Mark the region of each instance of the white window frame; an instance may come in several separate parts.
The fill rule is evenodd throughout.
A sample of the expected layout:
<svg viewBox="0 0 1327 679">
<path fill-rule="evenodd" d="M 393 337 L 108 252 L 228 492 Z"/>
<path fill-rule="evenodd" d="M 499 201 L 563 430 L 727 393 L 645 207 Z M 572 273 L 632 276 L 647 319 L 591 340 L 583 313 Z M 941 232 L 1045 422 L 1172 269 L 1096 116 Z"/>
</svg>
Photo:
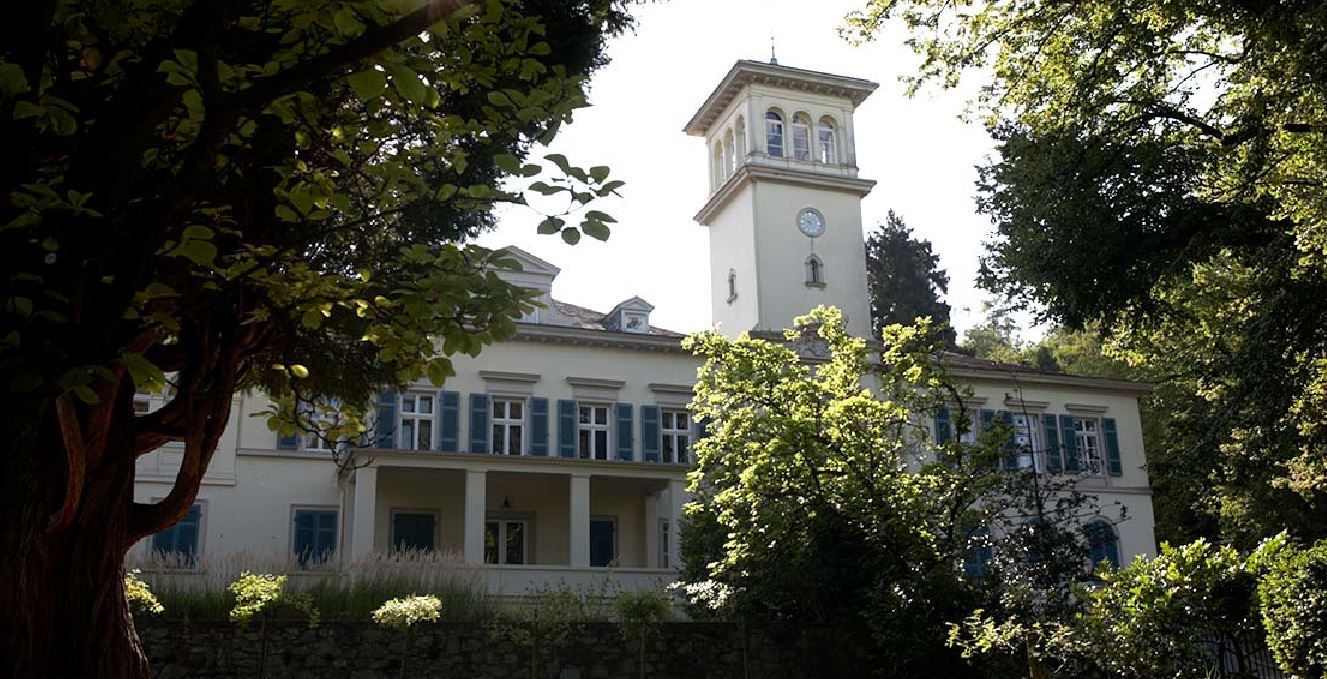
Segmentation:
<svg viewBox="0 0 1327 679">
<path fill-rule="evenodd" d="M 838 164 L 836 124 L 833 119 L 828 116 L 822 116 L 818 122 L 816 130 L 817 161 L 826 164 Z"/>
<path fill-rule="evenodd" d="M 528 450 L 528 443 L 526 422 L 529 409 L 527 398 L 507 395 L 492 395 L 490 399 L 490 453 L 497 455 L 526 455 Z M 512 430 L 518 430 L 516 450 L 510 450 L 510 435 Z M 510 416 L 511 404 L 519 404 L 520 414 L 517 418 Z M 503 416 L 499 417 L 498 409 L 499 403 L 503 404 Z"/>
<path fill-rule="evenodd" d="M 334 399 L 324 405 L 333 410 L 329 412 L 325 412 L 312 403 L 303 406 L 307 419 L 319 430 L 315 432 L 305 431 L 300 431 L 300 449 L 313 452 L 332 452 L 338 449 L 342 442 L 331 442 L 321 433 L 329 425 L 334 426 L 341 422 L 340 404 Z"/>
<path fill-rule="evenodd" d="M 1043 449 L 1041 441 L 1041 419 L 1039 414 L 1010 412 L 1010 421 L 1014 443 L 1018 446 L 1017 463 L 1017 469 L 1033 468 L 1036 473 L 1044 473 L 1045 469 Z"/>
<path fill-rule="evenodd" d="M 690 426 L 692 424 L 690 412 L 682 408 L 662 407 L 660 411 L 660 460 L 665 463 L 682 464 L 690 464 L 690 450 L 693 437 Z M 676 426 L 676 419 L 679 415 L 686 419 L 681 427 Z M 682 459 L 666 459 L 670 457 L 679 457 L 675 454 L 680 450 Z M 668 449 L 671 442 L 671 453 Z"/>
<path fill-rule="evenodd" d="M 621 311 L 620 326 L 622 331 L 631 333 L 648 334 L 649 330 L 649 317 L 648 313 L 639 311 Z M 637 327 L 630 327 L 633 320 L 638 321 Z"/>
<path fill-rule="evenodd" d="M 577 457 L 581 459 L 598 460 L 602 461 L 615 459 L 612 431 L 613 410 L 613 404 L 602 402 L 577 402 Z M 595 422 L 594 413 L 596 409 L 603 409 L 605 418 L 603 423 Z M 599 438 L 597 432 L 603 432 L 604 449 L 601 456 L 597 443 Z M 582 409 L 591 409 L 590 423 L 582 421 Z M 587 439 L 589 446 L 588 451 L 582 449 L 581 438 L 586 432 L 590 433 Z"/>
<path fill-rule="evenodd" d="M 418 392 L 404 392 L 398 397 L 397 410 L 397 442 L 401 450 L 432 450 L 436 448 L 438 395 L 434 393 Z M 426 423 L 428 428 L 428 440 L 424 442 L 423 447 L 420 446 L 419 425 Z M 419 412 L 419 405 L 426 398 L 430 404 L 428 413 Z M 407 398 L 414 404 L 408 413 L 406 408 Z M 406 439 L 407 428 L 410 433 L 410 439 Z"/>
<path fill-rule="evenodd" d="M 777 110 L 771 109 L 765 112 L 765 130 L 764 145 L 767 156 L 774 157 L 787 157 L 788 146 L 784 114 Z M 778 138 L 778 153 L 774 153 L 770 140 L 773 136 Z M 777 120 L 770 117 L 771 113 L 778 118 Z"/>
<path fill-rule="evenodd" d="M 487 560 L 487 549 L 485 549 L 484 560 L 485 564 L 494 565 L 530 565 L 532 561 L 532 555 L 530 549 L 531 539 L 531 520 L 527 518 L 518 518 L 503 516 L 487 516 L 485 520 L 485 538 L 487 537 L 489 524 L 497 524 L 497 529 L 496 561 L 491 562 Z M 522 564 L 508 564 L 505 546 L 507 542 L 507 528 L 510 523 L 522 523 L 521 540 Z"/>
<path fill-rule="evenodd" d="M 813 159 L 812 124 L 809 114 L 799 112 L 794 114 L 792 122 L 792 158 L 800 161 L 809 162 Z"/>
<path fill-rule="evenodd" d="M 1080 417 L 1074 416 L 1075 449 L 1080 473 L 1091 475 L 1103 475 L 1106 471 L 1106 464 L 1102 442 L 1100 419 L 1093 417 Z M 1091 441 L 1091 446 L 1085 445 L 1087 441 Z"/>
</svg>

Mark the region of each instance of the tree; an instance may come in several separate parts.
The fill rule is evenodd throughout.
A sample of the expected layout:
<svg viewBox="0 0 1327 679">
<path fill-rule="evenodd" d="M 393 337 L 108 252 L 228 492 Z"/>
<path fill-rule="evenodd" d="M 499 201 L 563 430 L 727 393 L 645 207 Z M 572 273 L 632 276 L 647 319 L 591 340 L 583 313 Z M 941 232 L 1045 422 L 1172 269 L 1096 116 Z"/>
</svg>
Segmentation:
<svg viewBox="0 0 1327 679">
<path fill-rule="evenodd" d="M 1323 141 L 1327 84 L 1327 6 L 1306 0 L 1268 4 L 1235 2 L 1021 3 L 993 0 L 962 8 L 936 0 L 874 0 L 849 20 L 851 33 L 868 39 L 892 16 L 916 30 L 911 43 L 924 60 L 912 87 L 935 80 L 951 86 L 970 69 L 986 66 L 991 77 L 979 103 L 999 144 L 998 158 L 981 171 L 979 207 L 997 223 L 980 282 L 1000 295 L 1037 303 L 1050 319 L 1076 328 L 1095 321 L 1182 396 L 1171 407 L 1172 437 L 1165 450 L 1172 473 L 1196 491 L 1194 510 L 1218 519 L 1221 537 L 1249 546 L 1285 527 L 1304 540 L 1327 536 L 1327 525 L 1317 508 L 1327 497 L 1327 340 L 1319 330 L 1327 323 L 1327 155 Z"/>
<path fill-rule="evenodd" d="M 950 324 L 950 306 L 940 300 L 940 295 L 947 294 L 949 279 L 945 270 L 938 268 L 939 256 L 932 253 L 930 242 L 913 238 L 912 231 L 894 211 L 890 210 L 885 223 L 869 235 L 866 244 L 867 275 L 875 336 L 879 336 L 885 326 L 892 324 L 912 325 L 918 317 L 930 317 L 939 328 L 940 337 L 951 347 L 955 344 L 956 336 Z"/>
<path fill-rule="evenodd" d="M 584 101 L 585 76 L 604 63 L 604 39 L 630 25 L 621 0 L 564 3 L 545 0 L 434 0 L 393 4 L 320 0 L 303 3 L 20 3 L 0 23 L 0 196 L 0 246 L 5 294 L 0 331 L 0 375 L 7 393 L 0 511 L 0 664 L 21 676 L 148 676 L 122 590 L 124 553 L 138 540 L 173 523 L 189 510 L 238 390 L 264 389 L 283 406 L 273 425 L 287 432 L 307 423 L 308 404 L 338 398 L 348 418 L 336 435 L 362 435 L 358 406 L 379 386 L 451 375 L 450 356 L 508 336 L 528 298 L 493 272 L 508 260 L 464 242 L 493 223 L 489 211 L 497 201 L 522 202 L 520 194 L 500 189 L 503 177 L 532 178 L 543 168 L 522 160 L 534 142 L 548 140 Z M 606 238 L 609 216 L 582 207 L 619 187 L 603 166 L 582 170 L 556 155 L 546 157 L 561 173 L 528 185 L 534 192 L 568 198 L 570 208 L 547 217 L 538 229 L 574 242 L 583 234 Z M 176 485 L 157 503 L 135 503 L 132 494 L 135 458 L 174 440 L 185 445 Z M 171 400 L 151 415 L 134 416 L 134 392 L 169 385 Z"/>
</svg>

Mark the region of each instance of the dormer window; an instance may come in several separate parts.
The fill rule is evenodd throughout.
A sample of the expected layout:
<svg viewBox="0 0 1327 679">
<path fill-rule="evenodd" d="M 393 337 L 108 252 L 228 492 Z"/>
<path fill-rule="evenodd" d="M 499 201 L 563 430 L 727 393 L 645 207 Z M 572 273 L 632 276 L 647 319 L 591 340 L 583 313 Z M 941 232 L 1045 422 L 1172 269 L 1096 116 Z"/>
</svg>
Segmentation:
<svg viewBox="0 0 1327 679">
<path fill-rule="evenodd" d="M 537 307 L 522 313 L 518 320 L 521 323 L 530 323 L 532 324 L 539 323 L 539 309 Z"/>
<path fill-rule="evenodd" d="M 767 112 L 765 116 L 766 126 L 766 144 L 767 154 L 772 157 L 782 157 L 784 154 L 784 123 L 782 115 L 776 111 L 772 110 Z"/>
<path fill-rule="evenodd" d="M 624 311 L 621 326 L 623 331 L 635 333 L 648 333 L 649 329 L 648 314 L 643 312 L 629 311 Z"/>
</svg>

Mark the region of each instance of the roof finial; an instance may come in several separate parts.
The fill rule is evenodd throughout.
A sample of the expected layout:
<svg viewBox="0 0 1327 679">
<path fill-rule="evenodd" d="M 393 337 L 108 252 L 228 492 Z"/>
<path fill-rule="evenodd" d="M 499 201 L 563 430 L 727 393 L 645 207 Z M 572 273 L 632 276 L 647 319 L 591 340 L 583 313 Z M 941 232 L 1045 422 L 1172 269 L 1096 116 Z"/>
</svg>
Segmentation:
<svg viewBox="0 0 1327 679">
<path fill-rule="evenodd" d="M 775 48 L 775 37 L 772 31 L 771 34 L 771 48 L 770 65 L 778 65 Z"/>
</svg>

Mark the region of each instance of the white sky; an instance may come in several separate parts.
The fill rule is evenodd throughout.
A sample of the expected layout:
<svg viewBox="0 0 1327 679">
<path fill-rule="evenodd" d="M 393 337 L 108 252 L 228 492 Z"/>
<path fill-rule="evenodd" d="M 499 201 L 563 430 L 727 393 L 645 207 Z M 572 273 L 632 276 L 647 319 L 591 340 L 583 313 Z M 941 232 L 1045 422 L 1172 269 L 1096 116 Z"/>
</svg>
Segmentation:
<svg viewBox="0 0 1327 679">
<path fill-rule="evenodd" d="M 856 112 L 855 121 L 859 175 L 879 182 L 862 204 L 864 229 L 872 230 L 892 207 L 919 236 L 931 241 L 951 279 L 948 301 L 954 308 L 954 323 L 961 331 L 979 320 L 980 302 L 986 296 L 975 288 L 974 278 L 990 222 L 974 212 L 975 168 L 993 149 L 982 126 L 957 119 L 975 88 L 975 81 L 959 92 L 930 91 L 908 100 L 898 79 L 918 62 L 897 31 L 861 47 L 850 46 L 835 32 L 847 13 L 862 6 L 865 0 L 671 0 L 637 6 L 638 32 L 615 39 L 608 49 L 612 62 L 594 77 L 590 91 L 591 107 L 577 111 L 575 122 L 565 127 L 549 150 L 565 154 L 575 166 L 610 165 L 613 177 L 627 182 L 621 196 L 593 205 L 618 219 L 607 243 L 585 238 L 576 246 L 566 246 L 559 237 L 535 234 L 539 216 L 527 208 L 511 208 L 500 213 L 500 227 L 478 241 L 489 248 L 513 244 L 562 268 L 553 290 L 557 299 L 605 311 L 635 294 L 655 305 L 652 324 L 684 332 L 710 327 L 708 238 L 706 230 L 691 219 L 709 197 L 705 142 L 680 130 L 737 59 L 769 59 L 771 32 L 776 38 L 779 64 L 874 80 L 882 85 Z M 536 150 L 532 157 L 537 163 L 545 151 Z"/>
</svg>

